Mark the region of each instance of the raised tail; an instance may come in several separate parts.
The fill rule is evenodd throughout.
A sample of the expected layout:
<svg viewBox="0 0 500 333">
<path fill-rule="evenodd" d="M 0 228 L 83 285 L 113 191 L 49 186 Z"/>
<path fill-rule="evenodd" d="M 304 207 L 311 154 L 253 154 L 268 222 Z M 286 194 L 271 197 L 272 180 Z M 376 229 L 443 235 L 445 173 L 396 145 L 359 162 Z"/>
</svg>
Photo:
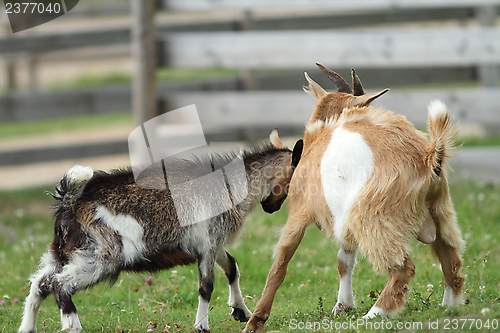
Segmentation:
<svg viewBox="0 0 500 333">
<path fill-rule="evenodd" d="M 461 254 L 465 246 L 458 223 L 457 218 L 449 192 L 448 182 L 443 172 L 443 168 L 450 156 L 450 152 L 453 147 L 454 139 L 457 134 L 457 127 L 453 124 L 445 104 L 440 101 L 432 101 L 429 106 L 429 128 L 430 146 L 428 154 L 428 161 L 436 179 L 436 186 L 428 202 L 429 211 L 436 226 L 436 239 L 431 244 L 433 254 L 439 259 L 444 276 L 445 288 L 442 305 L 454 306 L 462 303 L 462 292 L 465 278 L 461 272 L 463 265 Z"/>
<path fill-rule="evenodd" d="M 56 187 L 54 193 L 48 193 L 58 201 L 56 205 L 52 207 L 56 209 L 55 215 L 54 228 L 54 237 L 51 246 L 51 250 L 54 257 L 60 264 L 66 263 L 69 259 L 69 255 L 76 248 L 80 246 L 85 238 L 81 226 L 73 210 L 74 203 L 81 195 L 85 185 L 93 175 L 93 171 L 91 167 L 84 167 L 77 164 L 67 172 Z"/>
<path fill-rule="evenodd" d="M 433 172 L 437 177 L 441 177 L 442 170 L 448 160 L 451 156 L 451 151 L 454 147 L 455 139 L 458 133 L 458 128 L 453 124 L 452 119 L 445 104 L 439 100 L 433 100 L 428 107 L 428 128 L 430 141 L 430 145 L 427 157 L 428 166 L 432 168 Z"/>
<path fill-rule="evenodd" d="M 79 165 L 75 165 L 65 174 L 59 183 L 55 188 L 55 193 L 48 193 L 59 202 L 53 208 L 61 208 L 59 207 L 67 208 L 71 207 L 81 194 L 83 190 L 84 186 L 87 182 L 93 175 L 93 169 L 90 167 L 84 167 Z"/>
<path fill-rule="evenodd" d="M 435 100 L 430 103 L 428 107 L 429 113 L 429 129 L 430 145 L 427 158 L 434 175 L 437 179 L 436 186 L 432 198 L 429 202 L 429 210 L 437 228 L 437 238 L 433 246 L 434 252 L 438 257 L 440 250 L 436 247 L 440 244 L 454 248 L 459 254 L 464 248 L 465 244 L 462 238 L 455 211 L 450 197 L 447 178 L 443 174 L 443 169 L 451 156 L 451 151 L 454 147 L 454 140 L 459 129 L 453 123 L 450 115 L 445 104 L 439 100 Z"/>
</svg>

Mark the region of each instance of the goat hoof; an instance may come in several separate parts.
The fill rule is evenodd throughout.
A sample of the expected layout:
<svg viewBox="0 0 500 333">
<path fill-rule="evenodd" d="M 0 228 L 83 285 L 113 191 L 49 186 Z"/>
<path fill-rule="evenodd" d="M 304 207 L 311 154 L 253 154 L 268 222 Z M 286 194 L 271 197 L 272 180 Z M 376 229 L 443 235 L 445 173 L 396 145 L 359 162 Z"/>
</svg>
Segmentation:
<svg viewBox="0 0 500 333">
<path fill-rule="evenodd" d="M 351 306 L 345 303 L 339 302 L 337 302 L 332 311 L 334 316 L 340 315 L 342 312 L 346 312 L 349 310 L 354 308 L 354 306 Z"/>
<path fill-rule="evenodd" d="M 199 333 L 210 333 L 210 330 L 208 329 L 203 328 L 200 328 L 196 331 Z"/>
<path fill-rule="evenodd" d="M 370 311 L 361 318 L 364 319 L 372 319 L 376 317 L 376 316 L 380 316 L 382 318 L 387 318 L 388 316 L 382 309 L 375 306 L 374 306 L 369 310 Z"/>
<path fill-rule="evenodd" d="M 237 321 L 242 322 L 247 322 L 250 318 L 246 316 L 244 310 L 237 308 L 233 308 L 233 310 L 231 313 L 232 317 Z"/>
<path fill-rule="evenodd" d="M 344 303 L 338 302 L 335 306 L 333 310 L 334 317 L 340 314 L 342 312 L 346 310 L 346 305 L 345 307 Z"/>
<path fill-rule="evenodd" d="M 267 320 L 268 316 L 257 315 L 253 314 L 242 333 L 261 332 L 263 331 L 264 325 L 264 324 Z"/>
</svg>

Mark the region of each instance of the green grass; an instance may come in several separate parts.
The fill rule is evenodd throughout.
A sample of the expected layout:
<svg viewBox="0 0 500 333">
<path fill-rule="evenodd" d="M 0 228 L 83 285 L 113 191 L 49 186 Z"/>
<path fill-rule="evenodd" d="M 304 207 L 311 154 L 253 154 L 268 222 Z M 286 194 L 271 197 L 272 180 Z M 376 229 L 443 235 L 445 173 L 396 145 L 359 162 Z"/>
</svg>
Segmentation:
<svg viewBox="0 0 500 333">
<path fill-rule="evenodd" d="M 186 81 L 201 80 L 209 78 L 212 79 L 220 78 L 238 75 L 239 71 L 236 69 L 181 69 L 162 67 L 156 71 L 156 77 L 159 83 L 175 81 Z M 53 89 L 69 88 L 73 89 L 95 87 L 122 84 L 130 84 L 132 81 L 132 75 L 125 73 L 112 73 L 104 75 L 82 75 L 69 82 L 51 84 L 50 88 Z"/>
<path fill-rule="evenodd" d="M 500 267 L 495 264 L 500 258 L 500 186 L 463 183 L 452 186 L 452 195 L 467 245 L 464 255 L 464 272 L 467 276 L 465 291 L 469 304 L 452 309 L 439 307 L 443 293 L 443 277 L 437 261 L 431 257 L 428 246 L 415 242 L 412 257 L 416 265 L 416 276 L 412 282 L 406 309 L 390 322 L 394 325 L 398 323 L 422 322 L 423 328 L 409 331 L 431 331 L 429 324 L 439 322 L 439 331 L 443 331 L 447 319 L 450 328 L 461 319 L 481 319 L 483 323 L 500 320 Z M 197 278 L 196 265 L 155 273 L 151 287 L 144 284 L 148 274 L 123 273 L 113 287 L 104 283 L 85 291 L 78 292 L 74 298 L 82 324 L 87 332 L 145 332 L 149 325 L 157 325 L 153 332 L 190 332 L 196 315 L 197 301 Z M 339 247 L 331 240 L 326 238 L 314 227 L 310 227 L 290 264 L 287 277 L 278 291 L 271 316 L 267 323 L 267 330 L 288 331 L 293 320 L 305 323 L 321 322 L 324 318 L 333 325 L 357 320 L 370 309 L 387 280 L 387 275 L 375 275 L 367 258 L 360 258 L 354 273 L 353 284 L 358 308 L 336 318 L 332 317 L 331 310 L 335 304 L 338 285 L 338 274 L 336 270 L 336 253 Z M 0 298 L 6 302 L 0 308 L 0 333 L 15 332 L 20 322 L 23 301 L 29 290 L 27 277 L 35 271 L 40 257 L 51 240 L 52 230 L 51 212 L 48 208 L 52 200 L 40 189 L 0 193 Z M 242 237 L 228 249 L 237 259 L 242 273 L 241 286 L 249 308 L 253 309 L 260 296 L 272 261 L 271 254 L 280 229 L 286 221 L 286 209 L 271 215 L 265 214 L 260 209 L 248 217 Z M 212 332 L 239 332 L 245 325 L 233 321 L 229 314 L 227 281 L 223 273 L 217 269 L 210 314 Z M 60 327 L 59 312 L 51 295 L 42 305 L 38 319 L 38 332 L 56 332 Z M 304 330 L 296 332 L 322 332 L 323 330 Z M 487 315 L 481 313 L 485 307 L 491 309 Z M 428 284 L 433 284 L 433 291 L 428 290 Z M 362 327 L 359 331 L 375 331 Z M 371 322 L 381 324 L 378 318 Z M 348 328 L 342 332 L 353 331 Z"/>
<path fill-rule="evenodd" d="M 500 146 L 500 137 L 498 136 L 487 136 L 485 137 L 470 137 L 462 139 L 462 146 L 467 147 L 487 147 Z"/>
<path fill-rule="evenodd" d="M 61 118 L 40 120 L 24 122 L 8 122 L 0 123 L 0 139 L 6 139 L 24 137 L 38 135 L 42 135 L 59 132 L 69 132 L 76 130 L 95 128 L 105 128 L 103 127 L 124 124 L 133 124 L 133 119 L 132 112 L 117 112 L 100 114 L 96 114 L 72 116 Z"/>
</svg>

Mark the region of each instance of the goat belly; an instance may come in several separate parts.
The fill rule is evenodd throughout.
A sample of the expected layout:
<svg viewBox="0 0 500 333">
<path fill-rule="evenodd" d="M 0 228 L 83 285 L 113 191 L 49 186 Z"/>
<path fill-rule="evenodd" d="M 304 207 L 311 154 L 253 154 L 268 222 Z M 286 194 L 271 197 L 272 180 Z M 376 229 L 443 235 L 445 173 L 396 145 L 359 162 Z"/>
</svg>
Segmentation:
<svg viewBox="0 0 500 333">
<path fill-rule="evenodd" d="M 322 186 L 323 187 L 325 199 L 334 218 L 335 223 L 334 228 L 335 238 L 341 241 L 345 238 L 347 218 L 351 209 L 359 197 L 360 192 L 365 187 L 374 167 L 374 159 L 372 150 L 366 142 L 361 134 L 347 130 L 340 125 L 332 134 L 330 142 L 327 147 L 322 158 L 320 170 Z"/>
<path fill-rule="evenodd" d="M 138 271 L 136 272 L 147 271 L 152 272 L 170 268 L 181 265 L 187 265 L 197 262 L 194 256 L 188 252 L 182 249 L 170 250 L 164 250 L 149 254 L 145 259 L 136 262 L 127 270 Z"/>
</svg>

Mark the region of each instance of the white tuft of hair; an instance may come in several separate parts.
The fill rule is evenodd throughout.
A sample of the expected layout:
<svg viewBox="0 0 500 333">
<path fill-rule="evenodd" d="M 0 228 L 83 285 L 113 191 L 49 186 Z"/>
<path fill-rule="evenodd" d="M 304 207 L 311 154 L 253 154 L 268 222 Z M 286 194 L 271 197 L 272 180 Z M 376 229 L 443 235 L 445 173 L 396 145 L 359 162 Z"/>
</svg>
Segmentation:
<svg viewBox="0 0 500 333">
<path fill-rule="evenodd" d="M 325 123 L 321 120 L 317 120 L 317 121 L 311 123 L 307 123 L 305 127 L 306 132 L 310 133 L 311 134 L 319 130 L 323 127 Z"/>
<path fill-rule="evenodd" d="M 448 110 L 445 104 L 440 100 L 433 100 L 429 103 L 428 107 L 429 117 L 432 119 L 436 119 L 444 117 L 448 114 Z"/>
<path fill-rule="evenodd" d="M 70 183 L 77 185 L 87 182 L 93 175 L 93 169 L 89 166 L 83 167 L 85 166 L 76 165 L 70 169 L 66 174 L 65 176 L 69 178 Z"/>
</svg>

